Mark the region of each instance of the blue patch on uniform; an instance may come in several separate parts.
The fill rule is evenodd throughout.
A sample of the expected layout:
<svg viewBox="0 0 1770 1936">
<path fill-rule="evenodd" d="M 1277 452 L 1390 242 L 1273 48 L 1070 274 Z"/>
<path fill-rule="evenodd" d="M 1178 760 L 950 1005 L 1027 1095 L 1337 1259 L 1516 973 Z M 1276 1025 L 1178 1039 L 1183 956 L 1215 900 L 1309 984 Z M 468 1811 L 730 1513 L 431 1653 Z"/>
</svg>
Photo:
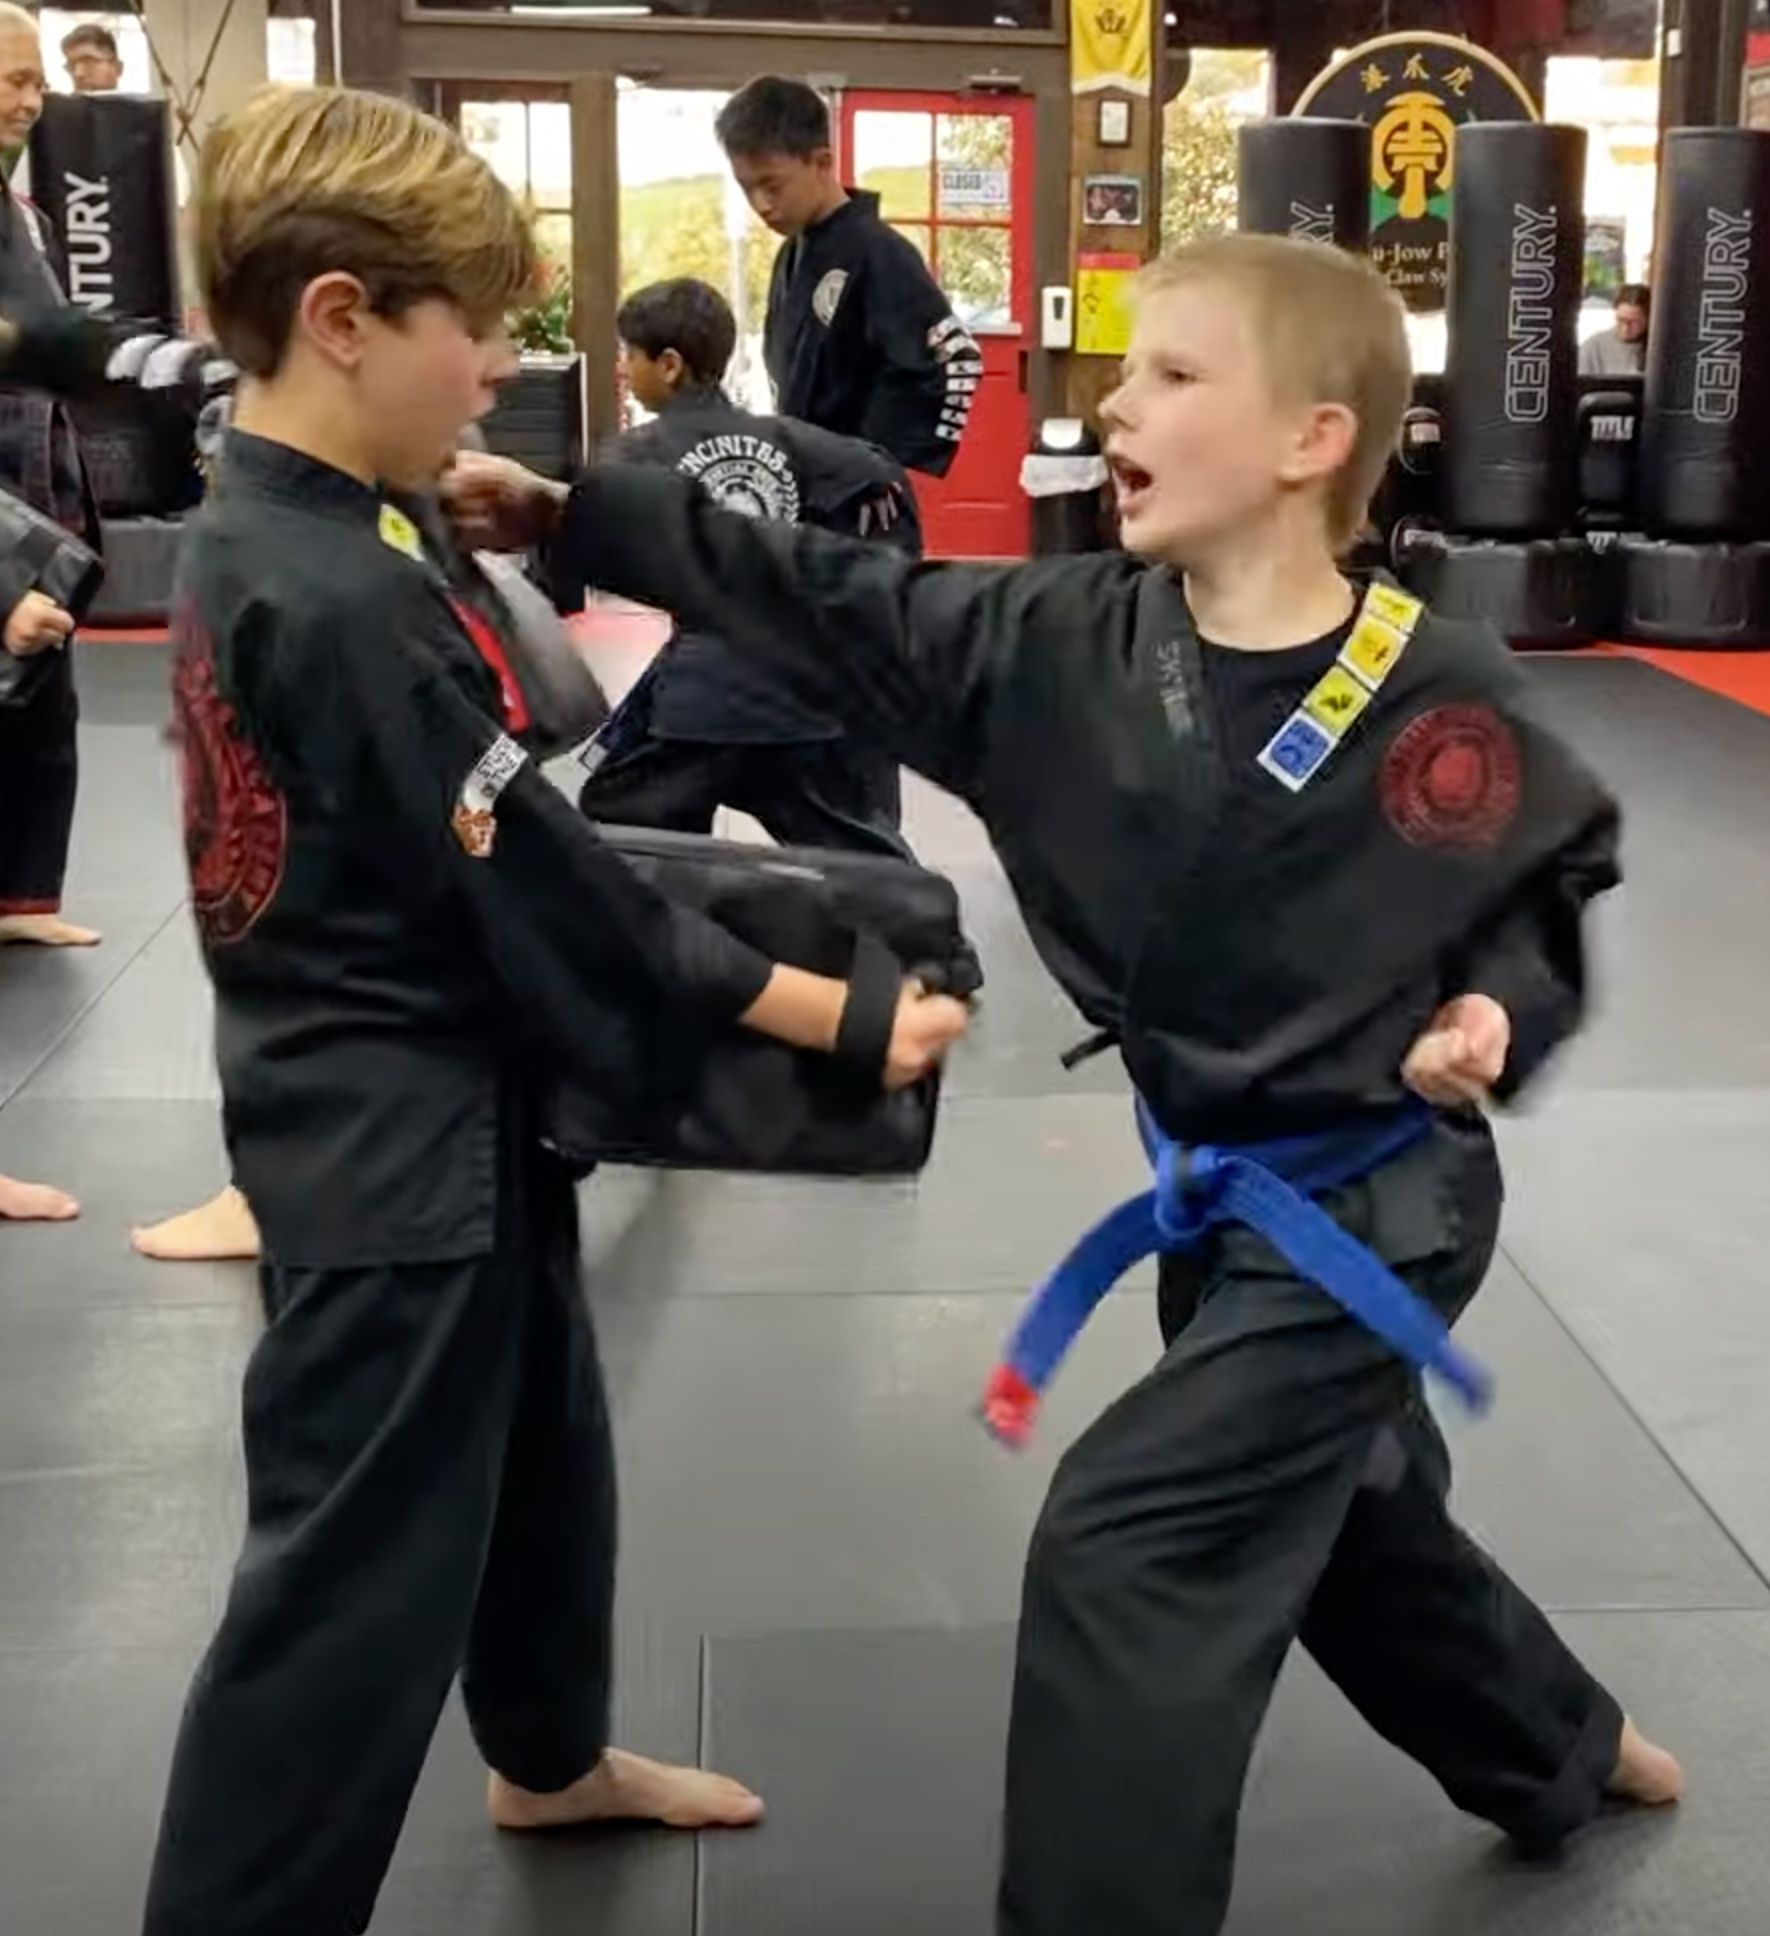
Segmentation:
<svg viewBox="0 0 1770 1936">
<path fill-rule="evenodd" d="M 1300 791 L 1332 752 L 1335 741 L 1321 725 L 1300 710 L 1291 716 L 1259 756 L 1259 764 L 1292 791 Z"/>
</svg>

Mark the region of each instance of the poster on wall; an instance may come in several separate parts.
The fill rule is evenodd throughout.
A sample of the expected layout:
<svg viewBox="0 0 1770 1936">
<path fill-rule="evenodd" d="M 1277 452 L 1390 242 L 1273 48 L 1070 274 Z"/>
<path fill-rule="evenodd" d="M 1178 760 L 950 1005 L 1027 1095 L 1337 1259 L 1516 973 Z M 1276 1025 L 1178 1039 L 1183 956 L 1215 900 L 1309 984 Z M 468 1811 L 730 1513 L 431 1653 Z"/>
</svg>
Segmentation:
<svg viewBox="0 0 1770 1936">
<path fill-rule="evenodd" d="M 1127 175 L 1090 175 L 1084 179 L 1082 197 L 1082 220 L 1085 225 L 1097 227 L 1141 227 L 1143 220 L 1143 186 L 1140 178 Z"/>
<path fill-rule="evenodd" d="M 1136 253 L 1083 253 L 1078 259 L 1075 349 L 1082 355 L 1123 357 L 1130 348 L 1134 318 L 1133 296 L 1141 259 Z"/>
<path fill-rule="evenodd" d="M 1455 130 L 1470 122 L 1538 120 L 1538 108 L 1519 78 L 1499 59 L 1473 43 L 1440 33 L 1389 33 L 1343 53 L 1304 89 L 1294 115 L 1359 120 L 1371 129 L 1371 257 L 1412 310 L 1427 312 L 1443 309 L 1447 284 L 1449 218 L 1455 183 Z"/>
</svg>

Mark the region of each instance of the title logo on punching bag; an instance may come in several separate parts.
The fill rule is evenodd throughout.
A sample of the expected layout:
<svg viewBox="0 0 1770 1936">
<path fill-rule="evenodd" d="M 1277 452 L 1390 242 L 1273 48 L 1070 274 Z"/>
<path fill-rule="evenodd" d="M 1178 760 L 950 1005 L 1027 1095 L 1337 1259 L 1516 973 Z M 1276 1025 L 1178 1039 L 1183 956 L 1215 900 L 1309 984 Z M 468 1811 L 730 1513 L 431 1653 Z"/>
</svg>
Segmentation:
<svg viewBox="0 0 1770 1936">
<path fill-rule="evenodd" d="M 1333 202 L 1319 207 L 1294 199 L 1290 206 L 1289 237 L 1296 239 L 1331 244 L 1335 242 L 1337 233 L 1336 219 L 1337 211 Z"/>
<path fill-rule="evenodd" d="M 1371 258 L 1412 310 L 1429 311 L 1443 308 L 1448 278 L 1448 226 L 1456 176 L 1455 130 L 1472 121 L 1517 121 L 1538 119 L 1536 106 L 1518 77 L 1493 55 L 1470 41 L 1431 32 L 1402 32 L 1371 39 L 1340 56 L 1303 91 L 1294 114 L 1358 120 L 1371 129 Z"/>
<path fill-rule="evenodd" d="M 1732 423 L 1739 411 L 1746 321 L 1746 302 L 1752 255 L 1752 210 L 1733 211 L 1712 207 L 1708 208 L 1695 361 L 1694 417 L 1701 422 L 1720 424 Z"/>
<path fill-rule="evenodd" d="M 180 312 L 173 238 L 170 108 L 165 100 L 119 93 L 100 96 L 50 95 L 31 134 L 30 161 L 33 191 L 66 256 L 66 289 L 72 303 L 97 316 L 173 325 Z"/>
<path fill-rule="evenodd" d="M 91 180 L 69 169 L 64 176 L 65 237 L 69 268 L 69 294 L 72 301 L 96 315 L 110 314 L 114 304 L 114 289 L 111 186 L 108 179 Z"/>
<path fill-rule="evenodd" d="M 1557 209 L 1537 210 L 1516 203 L 1511 241 L 1505 397 L 1505 416 L 1510 423 L 1541 423 L 1548 414 L 1551 350 L 1554 338 L 1553 292 L 1555 283 L 1558 225 Z"/>
</svg>

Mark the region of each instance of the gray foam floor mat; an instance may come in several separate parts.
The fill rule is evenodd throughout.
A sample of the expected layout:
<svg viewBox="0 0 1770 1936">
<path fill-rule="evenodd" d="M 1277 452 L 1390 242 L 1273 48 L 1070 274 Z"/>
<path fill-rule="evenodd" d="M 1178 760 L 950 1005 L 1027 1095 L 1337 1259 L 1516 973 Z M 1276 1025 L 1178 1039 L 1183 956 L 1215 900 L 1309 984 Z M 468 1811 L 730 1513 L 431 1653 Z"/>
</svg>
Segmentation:
<svg viewBox="0 0 1770 1936">
<path fill-rule="evenodd" d="M 611 1171 L 586 1190 L 586 1247 L 624 1464 L 622 1735 L 642 1750 L 725 1759 L 768 1784 L 774 1817 L 764 1834 L 691 1843 L 647 1834 L 514 1844 L 483 1827 L 482 1771 L 457 1711 L 440 1734 L 375 1926 L 396 1936 L 759 1936 L 986 1935 L 1007 1650 L 1025 1538 L 1060 1450 L 1158 1350 L 1146 1272 L 1101 1310 L 1052 1394 L 1041 1438 L 1019 1459 L 989 1444 L 969 1408 L 1026 1290 L 1082 1227 L 1141 1181 L 1120 1070 L 1110 1055 L 1065 1078 L 1054 1058 L 1084 1031 L 1043 975 L 977 825 L 955 802 L 912 782 L 906 824 L 923 855 L 958 880 L 991 977 L 971 1050 L 954 1068 L 936 1160 L 916 1185 L 803 1185 Z M 1514 1203 L 1503 1264 L 1467 1326 L 1502 1381 L 1493 1421 L 1455 1434 L 1460 1509 L 1642 1712 L 1691 1755 L 1699 1791 L 1677 1823 L 1602 1827 L 1553 1871 L 1520 1871 L 1352 1720 L 1307 1670 L 1289 1678 L 1256 1769 L 1234 1936 L 1726 1935 L 1764 1927 L 1770 1619 L 1760 1566 L 1770 1566 L 1761 1370 L 1769 1355 L 1760 1154 L 1770 1130 L 1770 1034 L 1757 1025 L 1770 942 L 1770 856 L 1761 837 L 1770 722 L 1625 661 L 1539 663 L 1544 702 L 1626 795 L 1630 883 L 1600 922 L 1600 1020 L 1540 1109 L 1508 1131 Z M 96 955 L 0 954 L 0 1169 L 70 1185 L 87 1205 L 77 1226 L 0 1228 L 0 1930 L 84 1936 L 134 1925 L 179 1700 L 218 1609 L 238 1542 L 237 1375 L 258 1323 L 249 1266 L 153 1267 L 128 1253 L 126 1228 L 206 1198 L 224 1177 L 201 980 L 184 895 L 162 653 L 96 647 L 84 658 L 86 772 L 68 909 L 107 928 Z"/>
<path fill-rule="evenodd" d="M 663 1619 L 693 1604 L 710 1632 L 898 1624 L 966 1624 L 1013 1617 L 1026 1538 L 1059 1453 L 1156 1355 L 1151 1301 L 1131 1293 L 1099 1311 L 1054 1387 L 1032 1449 L 1007 1455 L 980 1431 L 970 1408 L 1019 1303 L 1015 1297 L 689 1299 L 648 1296 L 596 1299 L 622 1449 L 627 1587 L 646 1612 Z M 1538 1299 L 1502 1264 L 1478 1302 L 1466 1335 L 1497 1372 L 1501 1399 L 1492 1421 L 1474 1428 L 1452 1422 L 1459 1511 L 1531 1592 L 1555 1607 L 1764 1607 L 1764 1582 Z"/>
<path fill-rule="evenodd" d="M 214 1058 L 213 1008 L 191 921 L 180 909 L 166 921 L 108 988 L 103 1001 L 83 1016 L 34 1074 L 27 1088 L 32 1099 L 93 1100 L 220 1101 Z"/>
<path fill-rule="evenodd" d="M 1756 1613 L 1571 1616 L 1561 1623 L 1569 1638 L 1651 1724 L 1656 1713 L 1677 1719 L 1676 1745 L 1695 1777 L 1690 1801 L 1674 1815 L 1605 1817 L 1554 1864 L 1519 1863 L 1489 1830 L 1458 1815 L 1425 1775 L 1370 1735 L 1306 1660 L 1287 1668 L 1250 1783 L 1231 1936 L 1663 1936 L 1759 1936 L 1770 1875 L 1761 1822 L 1770 1803 L 1770 1760 L 1759 1747 L 1770 1718 L 1770 1616 Z M 708 1841 L 702 1859 L 700 1936 L 988 1936 L 1012 1644 L 1008 1629 L 765 1636 L 711 1643 L 706 1751 L 765 1792 L 770 1817 L 757 1834 Z"/>
<path fill-rule="evenodd" d="M 1566 1323 L 1761 1568 L 1770 1568 L 1770 1412 L 1764 1404 L 1765 1367 L 1770 1364 L 1770 1193 L 1764 1186 L 1765 1152 L 1770 1149 L 1770 1095 L 1756 1089 L 1662 1093 L 1572 1093 L 1507 1135 L 1515 1177 L 1507 1243 L 1534 1281 L 1548 1287 Z"/>
<path fill-rule="evenodd" d="M 181 1648 L 0 1651 L 0 1713 L 7 1717 L 0 1763 L 0 1929 L 37 1936 L 104 1936 L 137 1928 L 167 1765 L 200 1638 Z M 486 1777 L 457 1701 L 449 1702 L 372 1925 L 377 1936 L 569 1936 L 692 1936 L 696 1847 L 692 1838 L 636 1828 L 537 1839 L 500 1836 L 485 1819 Z M 623 1646 L 622 1696 L 616 1714 L 618 1738 L 656 1754 L 693 1760 L 701 1699 L 701 1650 L 691 1642 L 650 1659 L 632 1642 Z"/>
<path fill-rule="evenodd" d="M 0 1274 L 0 1311 L 13 1301 L 85 1302 L 112 1301 L 157 1309 L 188 1302 L 257 1303 L 253 1267 L 237 1264 L 153 1265 L 133 1255 L 127 1244 L 128 1230 L 193 1206 L 212 1195 L 228 1174 L 218 1107 L 212 1102 L 38 1101 L 19 1099 L 0 1111 L 0 1171 L 58 1184 L 79 1196 L 84 1216 L 74 1225 L 7 1225 Z"/>
<path fill-rule="evenodd" d="M 1762 807 L 1770 750 L 1770 719 L 1628 659 L 1533 659 L 1528 666 L 1550 717 L 1609 782 L 1623 806 L 1624 886 L 1601 905 L 1596 925 L 1594 1025 L 1569 1053 L 1560 1079 L 1584 1087 L 1729 1088 L 1770 1083 L 1770 1033 L 1758 1025 L 1763 963 L 1770 951 L 1770 852 L 1762 837 Z"/>
<path fill-rule="evenodd" d="M 1145 1185 L 1128 1096 L 1018 1098 L 957 1096 L 944 1107 L 932 1161 L 921 1177 L 853 1183 L 739 1176 L 612 1173 L 585 1191 L 586 1251 L 595 1266 L 691 1295 L 898 1295 L 941 1289 L 1019 1292 L 1041 1280 L 1087 1226 Z"/>
</svg>

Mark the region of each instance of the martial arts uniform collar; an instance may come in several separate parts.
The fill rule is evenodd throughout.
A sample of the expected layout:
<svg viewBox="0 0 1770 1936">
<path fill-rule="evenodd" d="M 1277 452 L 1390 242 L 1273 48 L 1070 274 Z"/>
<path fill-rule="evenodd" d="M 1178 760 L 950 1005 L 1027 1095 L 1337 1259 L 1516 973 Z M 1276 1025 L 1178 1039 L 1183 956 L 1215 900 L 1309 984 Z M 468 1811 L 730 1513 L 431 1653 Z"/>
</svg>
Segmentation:
<svg viewBox="0 0 1770 1936">
<path fill-rule="evenodd" d="M 845 187 L 846 201 L 820 221 L 808 227 L 804 233 L 808 238 L 827 234 L 844 221 L 858 213 L 877 219 L 881 208 L 881 196 L 875 191 Z"/>
<path fill-rule="evenodd" d="M 828 238 L 839 233 L 843 227 L 858 215 L 874 220 L 879 219 L 881 206 L 880 194 L 873 191 L 849 188 L 844 190 L 847 200 L 827 216 L 803 230 L 789 245 L 790 253 L 788 259 L 790 271 L 796 273 L 808 253 Z"/>
<path fill-rule="evenodd" d="M 655 414 L 662 419 L 698 409 L 731 410 L 734 406 L 722 383 L 710 382 L 697 384 L 680 392 L 665 402 Z"/>
<path fill-rule="evenodd" d="M 234 427 L 227 433 L 217 465 L 217 484 L 222 490 L 231 485 L 325 514 L 373 519 L 377 518 L 386 494 L 332 465 L 286 445 Z"/>
</svg>

